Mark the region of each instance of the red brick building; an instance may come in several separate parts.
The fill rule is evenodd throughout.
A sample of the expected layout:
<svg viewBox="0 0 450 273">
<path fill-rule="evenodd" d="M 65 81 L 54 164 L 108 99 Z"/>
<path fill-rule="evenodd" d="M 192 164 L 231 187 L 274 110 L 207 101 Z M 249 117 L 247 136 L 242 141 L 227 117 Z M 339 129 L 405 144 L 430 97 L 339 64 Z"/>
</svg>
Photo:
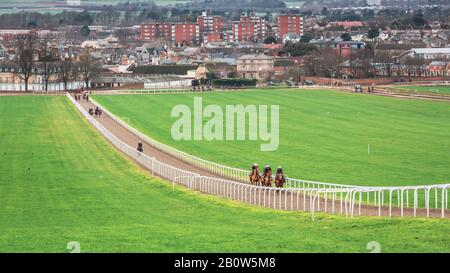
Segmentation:
<svg viewBox="0 0 450 273">
<path fill-rule="evenodd" d="M 266 37 L 266 22 L 264 18 L 257 16 L 242 16 L 239 22 L 234 22 L 232 26 L 232 35 L 229 36 L 229 40 L 238 42 L 241 41 L 252 41 L 252 42 L 265 39 Z"/>
<path fill-rule="evenodd" d="M 217 32 L 213 33 L 208 33 L 206 37 L 204 39 L 205 42 L 218 42 L 222 41 L 222 37 L 221 33 L 216 33 Z"/>
<path fill-rule="evenodd" d="M 200 36 L 199 27 L 197 24 L 189 23 L 177 23 L 173 24 L 161 23 L 152 23 L 148 24 L 141 24 L 141 39 L 145 41 L 153 41 L 159 38 L 163 39 L 168 40 L 175 44 L 181 44 L 185 43 L 190 44 L 197 44 L 200 40 Z"/>
<path fill-rule="evenodd" d="M 160 38 L 167 39 L 167 40 L 172 39 L 172 24 L 162 23 L 151 23 L 149 24 L 141 24 L 141 30 L 140 28 L 141 35 L 140 35 L 142 40 L 151 41 L 153 41 Z"/>
<path fill-rule="evenodd" d="M 222 31 L 223 27 L 222 19 L 221 16 L 210 16 L 207 12 L 203 12 L 201 16 L 197 17 L 197 25 L 199 26 L 200 38 L 206 42 L 216 41 L 220 41 L 220 35 Z M 211 37 L 210 34 L 214 34 Z M 211 38 L 212 40 L 208 39 L 206 38 Z"/>
<path fill-rule="evenodd" d="M 282 39 L 286 34 L 291 34 L 291 33 L 299 35 L 303 35 L 303 17 L 299 16 L 289 15 L 282 15 L 278 17 L 278 37 Z"/>
<path fill-rule="evenodd" d="M 172 27 L 172 38 L 173 36 L 172 42 L 178 44 L 186 43 L 189 44 L 198 44 L 200 40 L 200 34 L 199 27 L 197 24 L 189 23 L 185 23 L 183 24 L 173 24 Z"/>
</svg>

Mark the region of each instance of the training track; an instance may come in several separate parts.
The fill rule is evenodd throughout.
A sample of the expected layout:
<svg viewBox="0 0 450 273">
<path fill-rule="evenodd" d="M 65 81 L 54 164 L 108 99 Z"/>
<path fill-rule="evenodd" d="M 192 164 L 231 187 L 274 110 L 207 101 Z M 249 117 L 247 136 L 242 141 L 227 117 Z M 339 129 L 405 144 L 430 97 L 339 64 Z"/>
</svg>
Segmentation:
<svg viewBox="0 0 450 273">
<path fill-rule="evenodd" d="M 120 140 L 132 147 L 137 147 L 137 142 L 142 141 L 144 148 L 144 154 L 154 158 L 161 162 L 180 169 L 198 174 L 202 176 L 218 178 L 227 180 L 227 178 L 221 177 L 213 173 L 192 165 L 179 159 L 156 148 L 119 123 L 109 115 L 107 110 L 102 107 L 104 113 L 101 117 L 96 119 L 100 124 Z M 253 191 L 247 192 L 245 198 L 232 196 L 232 199 L 239 199 L 247 203 L 281 210 L 292 210 L 311 211 L 311 200 L 312 196 L 292 193 L 281 194 L 276 197 L 262 188 Z M 333 201 L 320 198 L 319 205 L 319 207 L 313 208 L 322 212 L 333 213 L 343 213 L 342 206 L 342 199 L 337 199 Z M 389 216 L 389 208 L 385 206 L 381 207 L 363 204 L 358 210 L 357 214 L 367 216 Z M 94 108 L 98 105 L 96 104 L 82 100 L 78 102 L 86 111 L 90 108 Z M 441 211 L 438 209 L 429 209 L 429 217 L 441 217 Z M 390 213 L 393 216 L 400 216 L 402 212 L 399 207 L 393 207 Z M 413 208 L 403 208 L 403 216 L 413 216 Z M 417 217 L 426 217 L 427 213 L 425 209 L 417 209 Z M 219 190 L 215 195 L 230 197 L 229 192 L 226 193 Z M 194 190 L 202 191 L 199 185 L 195 185 Z M 450 217 L 449 213 L 446 213 L 446 218 Z M 234 192 L 231 194 L 240 194 Z M 263 200 L 269 200 L 263 203 Z"/>
</svg>

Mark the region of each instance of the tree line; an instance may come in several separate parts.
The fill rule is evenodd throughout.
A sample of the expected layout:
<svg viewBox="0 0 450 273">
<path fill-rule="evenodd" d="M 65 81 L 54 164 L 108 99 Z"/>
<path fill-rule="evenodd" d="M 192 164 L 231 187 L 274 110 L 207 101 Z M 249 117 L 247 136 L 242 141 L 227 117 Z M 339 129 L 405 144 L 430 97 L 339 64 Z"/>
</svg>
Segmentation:
<svg viewBox="0 0 450 273">
<path fill-rule="evenodd" d="M 52 75 L 56 77 L 58 81 L 63 83 L 66 91 L 69 82 L 73 81 L 84 80 L 85 86 L 89 86 L 90 81 L 97 75 L 101 67 L 101 63 L 92 57 L 89 50 L 84 50 L 75 56 L 65 55 L 58 56 L 49 48 L 49 39 L 45 38 L 37 38 L 37 36 L 30 34 L 16 40 L 16 50 L 14 63 L 17 68 L 15 71 L 16 75 L 22 80 L 25 86 L 25 91 L 29 90 L 29 82 L 33 75 L 38 75 L 42 77 L 45 91 L 48 91 L 48 86 Z"/>
</svg>

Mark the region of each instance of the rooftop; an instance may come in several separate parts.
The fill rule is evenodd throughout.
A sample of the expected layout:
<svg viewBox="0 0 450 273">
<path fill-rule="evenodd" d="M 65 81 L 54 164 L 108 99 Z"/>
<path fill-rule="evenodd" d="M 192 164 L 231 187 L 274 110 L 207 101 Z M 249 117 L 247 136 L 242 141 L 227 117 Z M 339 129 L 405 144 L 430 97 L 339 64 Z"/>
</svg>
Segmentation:
<svg viewBox="0 0 450 273">
<path fill-rule="evenodd" d="M 247 54 L 249 55 L 244 55 L 238 58 L 238 60 L 272 60 L 272 58 L 273 57 L 262 54 Z"/>
<path fill-rule="evenodd" d="M 413 51 L 417 54 L 450 54 L 450 47 L 448 48 L 412 48 L 412 52 Z"/>
</svg>

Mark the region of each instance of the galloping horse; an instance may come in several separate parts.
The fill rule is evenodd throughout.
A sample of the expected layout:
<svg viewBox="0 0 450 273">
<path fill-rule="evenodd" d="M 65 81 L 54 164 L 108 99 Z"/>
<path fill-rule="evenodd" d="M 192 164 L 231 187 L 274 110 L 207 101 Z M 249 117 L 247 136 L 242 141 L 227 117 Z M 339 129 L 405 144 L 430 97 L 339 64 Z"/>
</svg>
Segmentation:
<svg viewBox="0 0 450 273">
<path fill-rule="evenodd" d="M 255 163 L 252 167 L 252 171 L 250 175 L 249 174 L 250 182 L 251 184 L 255 185 L 259 185 L 261 181 L 261 177 L 259 172 L 259 168 L 258 164 Z"/>
<path fill-rule="evenodd" d="M 276 174 L 275 181 L 275 186 L 278 188 L 283 188 L 284 184 L 286 181 L 286 179 L 283 173 L 283 171 L 281 167 L 278 167 Z"/>
<path fill-rule="evenodd" d="M 143 146 L 142 142 L 138 142 L 137 151 L 141 153 L 143 152 Z"/>
<path fill-rule="evenodd" d="M 273 181 L 272 174 L 272 170 L 270 166 L 268 165 L 266 165 L 264 169 L 263 175 L 261 181 L 261 183 L 263 186 L 270 187 L 272 186 L 272 179 Z"/>
</svg>

